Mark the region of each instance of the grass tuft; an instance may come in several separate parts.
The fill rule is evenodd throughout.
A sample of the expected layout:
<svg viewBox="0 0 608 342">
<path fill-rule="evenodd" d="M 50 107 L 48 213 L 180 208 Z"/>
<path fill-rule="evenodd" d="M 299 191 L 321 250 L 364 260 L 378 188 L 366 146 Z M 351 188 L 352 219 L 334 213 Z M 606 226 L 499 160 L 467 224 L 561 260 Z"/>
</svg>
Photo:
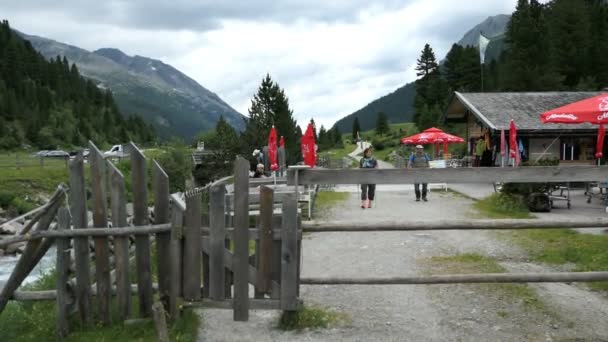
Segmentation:
<svg viewBox="0 0 608 342">
<path fill-rule="evenodd" d="M 279 328 L 283 330 L 294 330 L 298 331 L 306 329 L 315 329 L 330 328 L 346 321 L 346 315 L 338 312 L 317 307 L 301 306 L 295 311 L 287 311 L 282 314 L 279 323 Z"/>
<path fill-rule="evenodd" d="M 502 193 L 496 193 L 482 200 L 480 200 L 474 203 L 474 207 L 478 210 L 480 214 L 489 218 L 499 219 L 508 218 L 522 219 L 527 218 L 533 218 L 524 200 L 519 196 Z"/>
</svg>

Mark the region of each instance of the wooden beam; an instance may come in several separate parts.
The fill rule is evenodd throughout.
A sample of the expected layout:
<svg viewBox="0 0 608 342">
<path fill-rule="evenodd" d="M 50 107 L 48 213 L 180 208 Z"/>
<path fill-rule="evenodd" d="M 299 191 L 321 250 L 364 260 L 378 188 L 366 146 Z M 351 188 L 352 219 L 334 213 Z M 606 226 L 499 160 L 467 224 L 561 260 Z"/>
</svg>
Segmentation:
<svg viewBox="0 0 608 342">
<path fill-rule="evenodd" d="M 301 278 L 301 284 L 308 285 L 402 285 L 425 284 L 453 284 L 476 283 L 531 283 L 554 282 L 587 282 L 608 281 L 608 272 L 563 272 L 561 273 L 497 273 L 475 274 L 438 275 L 426 276 L 396 277 L 345 278 L 329 277 L 315 277 Z"/>
<path fill-rule="evenodd" d="M 57 335 L 61 338 L 67 336 L 69 329 L 68 313 L 69 303 L 68 283 L 69 277 L 70 253 L 70 241 L 67 237 L 66 239 L 56 239 L 56 246 L 56 283 L 57 294 L 56 303 L 56 329 Z M 58 223 L 57 228 L 59 231 L 69 229 L 70 227 L 70 220 L 68 208 L 61 208 L 58 213 Z"/>
<path fill-rule="evenodd" d="M 226 234 L 225 230 L 226 226 L 225 211 L 225 196 L 226 190 L 224 184 L 210 188 L 210 243 L 211 247 L 209 253 L 210 265 L 210 282 L 209 297 L 214 300 L 223 300 L 225 297 L 225 273 L 224 261 L 225 239 Z"/>
<path fill-rule="evenodd" d="M 299 175 L 298 183 L 302 185 L 319 184 L 402 184 L 425 183 L 468 183 L 519 182 L 541 183 L 552 182 L 584 182 L 604 180 L 608 174 L 608 166 L 558 166 L 536 167 L 503 168 L 493 167 L 463 168 L 429 169 L 344 169 L 340 170 L 322 169 L 298 169 Z M 295 181 L 295 170 L 290 168 L 288 172 L 288 184 L 293 185 Z"/>
<path fill-rule="evenodd" d="M 258 275 L 256 284 L 256 288 L 263 293 L 268 293 L 270 289 L 271 273 L 271 268 L 272 262 L 271 258 L 272 252 L 273 229 L 272 225 L 273 209 L 273 204 L 274 200 L 273 195 L 273 190 L 268 187 L 264 186 L 260 188 L 259 202 L 261 203 L 259 223 L 259 260 Z"/>
<path fill-rule="evenodd" d="M 234 301 L 230 300 L 224 300 L 220 301 L 205 299 L 201 301 L 197 302 L 186 302 L 182 305 L 185 307 L 194 307 L 192 308 L 201 307 L 205 308 L 226 309 L 233 309 L 234 305 Z M 280 310 L 280 301 L 271 299 L 249 299 L 250 305 L 251 310 Z"/>
<path fill-rule="evenodd" d="M 89 160 L 91 179 L 91 186 L 93 210 L 93 225 L 97 228 L 108 227 L 107 216 L 107 206 L 106 175 L 105 160 L 103 155 L 93 142 L 89 141 L 89 147 L 90 151 Z M 109 254 L 110 254 L 108 241 L 106 237 L 95 237 L 95 273 L 98 297 L 97 299 L 99 318 L 105 326 L 111 325 L 111 299 L 110 290 L 111 286 Z"/>
<path fill-rule="evenodd" d="M 415 231 L 438 230 L 499 230 L 522 229 L 544 229 L 567 228 L 583 228 L 608 227 L 608 219 L 604 218 L 585 218 L 583 219 L 575 219 L 555 221 L 550 221 L 535 219 L 507 219 L 485 220 L 463 220 L 459 221 L 453 220 L 404 221 L 403 222 L 393 221 L 367 222 L 356 221 L 348 222 L 340 221 L 318 222 L 302 222 L 302 232 L 352 232 L 375 231 Z"/>
<path fill-rule="evenodd" d="M 155 234 L 157 253 L 156 257 L 157 269 L 157 276 L 159 287 L 159 295 L 161 303 L 165 308 L 169 308 L 170 284 L 170 271 L 171 263 L 170 254 L 171 232 L 169 231 Z M 154 219 L 156 224 L 168 223 L 170 221 L 169 204 L 170 191 L 169 186 L 169 177 L 155 159 L 153 162 L 153 180 L 154 202 Z"/>
<path fill-rule="evenodd" d="M 200 192 L 196 192 L 191 195 L 186 197 L 186 206 L 184 236 L 183 263 L 183 293 L 184 299 L 189 301 L 200 300 L 201 296 L 202 268 L 201 232 L 202 216 L 202 198 Z"/>
<path fill-rule="evenodd" d="M 129 274 L 130 270 L 129 259 L 129 240 L 128 236 L 114 236 L 114 246 L 117 295 L 119 318 L 123 321 L 129 318 L 131 314 L 131 297 L 130 290 L 131 286 Z M 116 168 L 110 160 L 107 161 L 110 171 L 111 204 L 112 220 L 113 230 L 124 231 L 120 227 L 127 227 L 126 196 L 125 181 L 122 172 Z"/>
<path fill-rule="evenodd" d="M 82 324 L 86 326 L 91 324 L 92 320 L 92 316 L 90 311 L 91 303 L 91 283 L 89 267 L 90 267 L 89 242 L 88 235 L 74 239 L 76 286 L 75 294 L 77 303 L 79 317 Z M 70 210 L 72 217 L 73 228 L 77 231 L 86 228 L 88 224 L 87 211 L 86 205 L 87 201 L 85 184 L 84 169 L 84 161 L 82 153 L 78 153 L 77 157 L 69 164 L 70 176 Z"/>
<path fill-rule="evenodd" d="M 179 317 L 178 301 L 182 294 L 182 269 L 183 265 L 182 260 L 182 234 L 181 236 L 184 216 L 183 207 L 175 201 L 172 202 L 171 219 L 172 228 L 171 232 L 170 253 L 170 261 L 171 265 L 170 270 L 170 276 L 171 280 L 170 285 L 170 293 L 168 310 L 171 319 L 175 319 Z"/>
<path fill-rule="evenodd" d="M 133 194 L 134 204 L 133 202 L 134 213 L 133 224 L 136 226 L 142 226 L 148 224 L 148 208 L 147 167 L 146 159 L 144 155 L 132 141 L 130 144 L 131 153 L 130 151 L 131 161 Z M 152 295 L 152 277 L 151 273 L 150 240 L 148 235 L 138 235 L 135 242 L 136 246 L 136 258 L 137 280 L 139 296 L 139 306 L 140 312 L 143 317 L 151 317 L 153 300 Z"/>
<path fill-rule="evenodd" d="M 298 266 L 299 258 L 297 250 L 297 236 L 298 224 L 297 203 L 295 194 L 283 199 L 282 241 L 281 250 L 281 310 L 294 311 L 297 307 L 297 292 Z"/>
<path fill-rule="evenodd" d="M 249 257 L 249 211 L 248 207 L 249 187 L 249 162 L 242 157 L 238 157 L 235 163 L 234 170 L 235 180 L 234 187 L 235 191 L 234 220 L 234 226 L 235 230 L 234 239 L 234 262 L 233 266 L 234 280 L 234 321 L 248 321 L 249 315 L 249 286 L 248 279 Z"/>
</svg>

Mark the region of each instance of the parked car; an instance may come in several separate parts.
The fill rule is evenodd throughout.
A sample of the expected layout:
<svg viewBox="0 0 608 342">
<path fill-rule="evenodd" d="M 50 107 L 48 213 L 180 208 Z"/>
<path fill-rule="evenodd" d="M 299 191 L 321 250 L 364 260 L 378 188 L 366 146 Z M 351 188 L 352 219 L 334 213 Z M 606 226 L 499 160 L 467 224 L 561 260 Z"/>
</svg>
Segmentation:
<svg viewBox="0 0 608 342">
<path fill-rule="evenodd" d="M 69 153 L 66 152 L 62 150 L 52 150 L 54 151 L 49 151 L 43 156 L 46 158 L 68 158 L 70 157 Z"/>
<path fill-rule="evenodd" d="M 105 152 L 104 153 L 104 157 L 107 158 L 120 158 L 127 157 L 129 154 L 127 150 L 124 145 L 118 144 L 120 145 L 115 145 L 109 150 Z"/>
</svg>

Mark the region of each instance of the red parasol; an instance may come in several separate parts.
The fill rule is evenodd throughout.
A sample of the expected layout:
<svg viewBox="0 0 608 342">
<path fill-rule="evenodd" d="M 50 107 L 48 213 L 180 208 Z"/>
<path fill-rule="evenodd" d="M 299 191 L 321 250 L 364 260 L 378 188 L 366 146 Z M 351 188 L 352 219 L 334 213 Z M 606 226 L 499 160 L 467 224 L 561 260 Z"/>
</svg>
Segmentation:
<svg viewBox="0 0 608 342">
<path fill-rule="evenodd" d="M 585 100 L 572 103 L 546 112 L 541 115 L 541 121 L 544 123 L 556 123 L 577 124 L 584 123 L 599 124 L 608 123 L 608 92 Z"/>
<path fill-rule="evenodd" d="M 464 139 L 460 137 L 447 133 L 437 128 L 433 127 L 426 130 L 421 133 L 408 137 L 402 138 L 401 141 L 402 144 L 410 144 L 414 145 L 423 144 L 435 144 L 444 143 L 444 157 L 448 152 L 447 144 L 452 143 L 463 143 Z"/>
<path fill-rule="evenodd" d="M 268 154 L 270 165 L 271 170 L 274 171 L 278 170 L 277 155 L 277 133 L 275 128 L 273 124 L 270 130 L 270 131 L 268 139 Z"/>
<path fill-rule="evenodd" d="M 301 147 L 302 155 L 305 164 L 311 167 L 311 168 L 315 166 L 317 161 L 315 145 L 314 132 L 311 124 L 309 123 L 306 131 L 301 140 Z"/>
<path fill-rule="evenodd" d="M 603 157 L 603 151 L 605 132 L 605 128 L 603 124 L 599 124 L 598 134 L 595 157 L 599 159 Z"/>
<path fill-rule="evenodd" d="M 285 141 L 283 135 L 282 137 L 281 135 L 280 140 L 279 146 L 281 147 L 285 147 Z"/>
<path fill-rule="evenodd" d="M 608 123 L 608 92 L 600 95 L 587 99 L 569 104 L 546 112 L 541 114 L 541 121 L 544 123 L 556 123 L 577 124 L 584 123 L 599 124 L 598 138 L 596 148 L 596 159 L 603 157 L 603 142 L 605 134 L 605 130 L 603 124 Z"/>
<path fill-rule="evenodd" d="M 517 141 L 517 129 L 515 124 L 513 120 L 512 119 L 510 123 L 509 136 L 509 141 L 510 157 L 515 159 L 514 166 L 515 166 L 519 165 L 520 159 L 520 154 Z"/>
</svg>

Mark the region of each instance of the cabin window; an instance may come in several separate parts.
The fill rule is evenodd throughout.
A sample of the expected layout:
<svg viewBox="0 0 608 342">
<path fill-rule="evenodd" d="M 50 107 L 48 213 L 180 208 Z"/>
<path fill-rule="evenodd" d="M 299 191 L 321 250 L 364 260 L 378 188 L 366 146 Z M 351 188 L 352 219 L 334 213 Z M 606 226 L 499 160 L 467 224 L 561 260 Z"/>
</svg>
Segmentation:
<svg viewBox="0 0 608 342">
<path fill-rule="evenodd" d="M 561 139 L 560 146 L 560 160 L 565 161 L 577 161 L 594 160 L 594 149 L 595 147 L 593 139 L 589 138 L 567 138 L 565 139 Z"/>
</svg>

